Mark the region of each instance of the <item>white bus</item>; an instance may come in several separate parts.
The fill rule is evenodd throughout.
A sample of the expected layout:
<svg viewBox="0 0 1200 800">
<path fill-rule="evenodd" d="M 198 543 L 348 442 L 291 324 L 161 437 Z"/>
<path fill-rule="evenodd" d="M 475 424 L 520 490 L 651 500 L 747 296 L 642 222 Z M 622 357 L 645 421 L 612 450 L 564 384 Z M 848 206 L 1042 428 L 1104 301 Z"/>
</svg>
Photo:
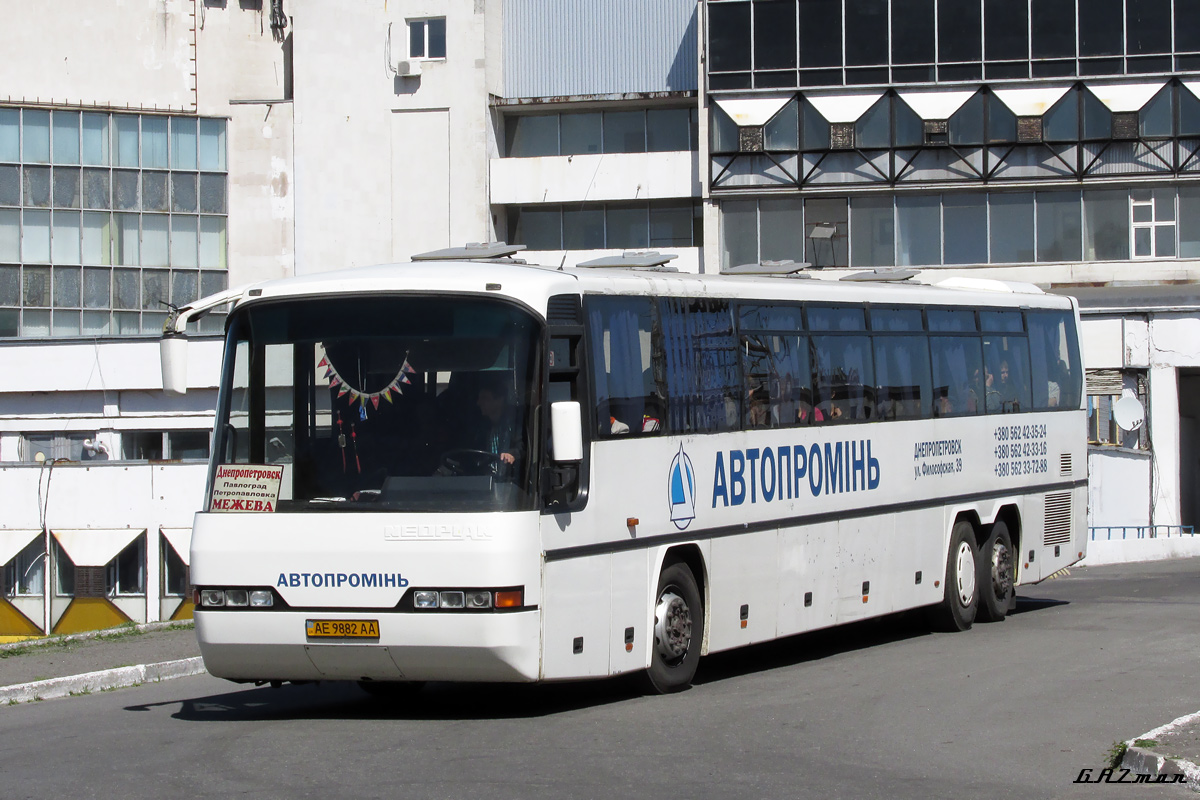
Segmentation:
<svg viewBox="0 0 1200 800">
<path fill-rule="evenodd" d="M 197 637 L 209 673 L 236 681 L 353 680 L 380 694 L 429 681 L 550 681 L 643 672 L 656 692 L 686 688 L 704 654 L 923 606 L 940 629 L 965 630 L 979 619 L 1002 620 L 1014 604 L 1014 586 L 1037 582 L 1085 556 L 1086 452 L 1078 314 L 1074 301 L 1028 286 L 962 278 L 931 286 L 921 274 L 860 275 L 838 281 L 797 275 L 691 275 L 660 266 L 558 269 L 525 265 L 484 249 L 480 258 L 426 260 L 272 281 L 215 300 L 236 300 L 229 317 L 206 507 L 195 518 L 190 554 Z M 164 381 L 178 390 L 183 325 L 216 301 L 185 307 L 164 336 Z"/>
</svg>

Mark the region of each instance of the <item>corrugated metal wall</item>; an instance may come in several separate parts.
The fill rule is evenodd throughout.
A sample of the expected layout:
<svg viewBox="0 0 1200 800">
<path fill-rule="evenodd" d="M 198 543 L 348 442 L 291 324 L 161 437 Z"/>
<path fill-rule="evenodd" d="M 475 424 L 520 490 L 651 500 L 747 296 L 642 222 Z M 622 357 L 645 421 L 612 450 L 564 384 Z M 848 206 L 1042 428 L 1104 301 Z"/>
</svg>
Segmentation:
<svg viewBox="0 0 1200 800">
<path fill-rule="evenodd" d="M 696 90 L 698 86 L 697 25 L 697 0 L 504 0 L 504 96 L 514 98 Z"/>
</svg>

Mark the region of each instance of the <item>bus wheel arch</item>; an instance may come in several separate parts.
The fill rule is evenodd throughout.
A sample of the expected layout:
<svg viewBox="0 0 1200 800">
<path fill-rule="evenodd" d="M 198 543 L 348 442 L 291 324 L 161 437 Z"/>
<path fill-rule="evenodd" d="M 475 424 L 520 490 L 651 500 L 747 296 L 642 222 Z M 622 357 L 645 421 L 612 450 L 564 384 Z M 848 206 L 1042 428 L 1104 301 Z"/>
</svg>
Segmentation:
<svg viewBox="0 0 1200 800">
<path fill-rule="evenodd" d="M 694 544 L 670 549 L 664 558 L 659 572 L 652 604 L 650 664 L 645 673 L 645 682 L 652 693 L 672 693 L 688 688 L 693 678 L 704 646 L 706 630 L 704 563 L 698 548 Z"/>
<path fill-rule="evenodd" d="M 986 529 L 986 537 L 980 550 L 979 569 L 979 618 L 984 621 L 1002 621 L 1015 604 L 1015 589 L 1020 537 L 1019 511 L 1013 506 L 1008 504 L 999 511 L 993 524 Z"/>
</svg>

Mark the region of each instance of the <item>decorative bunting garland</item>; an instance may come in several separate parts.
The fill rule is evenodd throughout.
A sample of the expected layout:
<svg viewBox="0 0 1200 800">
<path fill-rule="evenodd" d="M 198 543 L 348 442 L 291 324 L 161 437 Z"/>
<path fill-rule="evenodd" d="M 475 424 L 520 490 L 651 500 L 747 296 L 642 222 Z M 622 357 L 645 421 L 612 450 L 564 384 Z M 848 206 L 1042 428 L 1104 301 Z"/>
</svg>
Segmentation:
<svg viewBox="0 0 1200 800">
<path fill-rule="evenodd" d="M 316 367 L 326 369 L 324 377 L 328 380 L 331 387 L 340 387 L 337 395 L 339 399 L 349 394 L 349 402 L 351 406 L 356 402 L 360 403 L 365 410 L 366 401 L 370 401 L 375 409 L 379 408 L 380 397 L 389 403 L 393 402 L 392 393 L 402 394 L 402 385 L 412 385 L 409 376 L 417 371 L 408 363 L 407 354 L 399 371 L 394 379 L 383 389 L 377 392 L 364 392 L 354 388 L 333 366 L 324 355 Z"/>
</svg>

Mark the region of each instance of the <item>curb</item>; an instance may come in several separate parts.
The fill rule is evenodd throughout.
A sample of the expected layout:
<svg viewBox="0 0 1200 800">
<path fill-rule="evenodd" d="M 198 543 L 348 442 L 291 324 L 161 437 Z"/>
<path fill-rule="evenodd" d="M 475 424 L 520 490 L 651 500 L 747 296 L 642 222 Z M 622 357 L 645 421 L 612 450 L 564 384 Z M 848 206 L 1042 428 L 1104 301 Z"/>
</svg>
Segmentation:
<svg viewBox="0 0 1200 800">
<path fill-rule="evenodd" d="M 54 645 L 64 642 L 78 641 L 126 635 L 131 631 L 142 633 L 164 630 L 189 628 L 194 626 L 194 620 L 175 620 L 138 624 L 131 626 L 127 625 L 104 629 L 73 634 L 43 636 L 14 642 L 0 643 L 0 652 L 7 650 Z"/>
<path fill-rule="evenodd" d="M 104 670 L 77 675 L 18 684 L 0 688 L 0 705 L 8 705 L 135 686 L 148 682 L 154 682 L 206 673 L 202 657 L 197 656 L 192 658 Z"/>
<path fill-rule="evenodd" d="M 1129 741 L 1127 749 L 1120 765 L 1139 775 L 1147 775 L 1154 779 L 1160 776 L 1182 776 L 1182 781 L 1194 791 L 1200 792 L 1200 767 L 1185 759 L 1165 756 L 1145 747 L 1134 746 L 1134 742 L 1154 739 L 1164 733 L 1168 733 L 1181 726 L 1195 723 L 1200 720 L 1200 711 L 1181 717 Z"/>
</svg>

